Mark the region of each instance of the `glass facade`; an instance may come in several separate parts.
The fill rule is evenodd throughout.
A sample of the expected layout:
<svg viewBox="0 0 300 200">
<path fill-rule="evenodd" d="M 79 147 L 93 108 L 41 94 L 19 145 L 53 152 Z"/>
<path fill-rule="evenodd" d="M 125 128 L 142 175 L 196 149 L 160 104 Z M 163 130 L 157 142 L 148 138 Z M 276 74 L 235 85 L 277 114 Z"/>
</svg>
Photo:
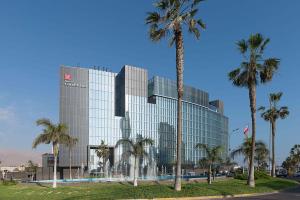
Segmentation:
<svg viewBox="0 0 300 200">
<path fill-rule="evenodd" d="M 114 149 L 114 154 L 111 161 L 116 166 L 121 162 L 121 158 L 124 151 L 122 148 L 114 148 L 119 139 L 126 138 L 135 139 L 139 137 L 147 137 L 153 139 L 155 142 L 153 147 L 147 149 L 152 157 L 156 161 L 158 165 L 166 165 L 174 163 L 176 156 L 177 112 L 177 101 L 176 82 L 168 79 L 156 76 L 149 80 L 147 70 L 141 68 L 125 65 L 119 73 L 116 73 L 93 69 L 88 69 L 88 132 L 83 134 L 88 135 L 88 142 L 86 148 L 87 159 L 78 162 L 83 163 L 90 170 L 97 169 L 99 160 L 95 154 L 95 148 L 100 144 L 102 139 L 109 146 Z M 228 118 L 223 115 L 223 105 L 221 101 L 209 102 L 209 95 L 205 92 L 189 86 L 184 86 L 183 108 L 182 153 L 183 163 L 188 164 L 196 164 L 199 159 L 206 155 L 203 151 L 195 149 L 196 143 L 204 143 L 211 146 L 222 145 L 227 151 L 228 135 Z M 224 155 L 228 153 L 225 150 Z"/>
</svg>

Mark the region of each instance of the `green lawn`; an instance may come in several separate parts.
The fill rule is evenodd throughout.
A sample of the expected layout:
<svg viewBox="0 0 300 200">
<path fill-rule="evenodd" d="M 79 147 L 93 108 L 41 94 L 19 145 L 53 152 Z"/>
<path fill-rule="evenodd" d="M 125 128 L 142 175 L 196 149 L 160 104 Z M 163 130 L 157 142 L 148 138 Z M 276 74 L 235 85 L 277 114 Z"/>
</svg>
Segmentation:
<svg viewBox="0 0 300 200">
<path fill-rule="evenodd" d="M 130 183 L 96 183 L 69 185 L 58 185 L 58 189 L 52 189 L 50 185 L 44 185 L 40 186 L 31 184 L 20 184 L 12 186 L 6 186 L 0 185 L 0 200 L 18 199 L 27 200 L 62 199 L 66 200 L 73 199 L 121 199 L 144 198 L 167 197 L 189 197 L 196 196 L 219 195 L 227 195 L 247 193 L 269 192 L 297 185 L 294 181 L 275 178 L 256 180 L 256 188 L 250 188 L 246 186 L 245 181 L 231 179 L 229 180 L 218 181 L 209 186 L 205 183 L 184 183 L 181 192 L 175 192 L 172 187 L 171 183 L 148 182 L 142 183 L 135 189 Z"/>
</svg>

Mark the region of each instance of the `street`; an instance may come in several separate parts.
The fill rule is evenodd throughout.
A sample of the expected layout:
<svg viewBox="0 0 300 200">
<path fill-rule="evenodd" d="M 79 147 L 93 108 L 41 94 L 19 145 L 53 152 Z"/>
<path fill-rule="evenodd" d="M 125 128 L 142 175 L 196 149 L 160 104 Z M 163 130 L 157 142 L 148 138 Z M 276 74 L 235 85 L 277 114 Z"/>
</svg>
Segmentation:
<svg viewBox="0 0 300 200">
<path fill-rule="evenodd" d="M 258 196 L 252 197 L 246 197 L 230 198 L 228 199 L 237 200 L 241 199 L 246 200 L 244 199 L 249 200 L 300 200 L 300 184 L 299 186 L 285 190 L 275 194 L 265 195 Z M 300 181 L 299 178 L 298 181 Z"/>
</svg>

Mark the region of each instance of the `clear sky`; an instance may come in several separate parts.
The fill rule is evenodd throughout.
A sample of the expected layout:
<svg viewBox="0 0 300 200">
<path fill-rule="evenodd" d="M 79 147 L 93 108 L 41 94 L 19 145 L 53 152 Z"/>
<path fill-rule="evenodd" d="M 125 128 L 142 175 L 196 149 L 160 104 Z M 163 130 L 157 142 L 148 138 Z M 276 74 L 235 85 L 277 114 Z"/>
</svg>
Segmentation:
<svg viewBox="0 0 300 200">
<path fill-rule="evenodd" d="M 10 0 L 1 0 L 0 5 L 0 149 L 16 149 L 22 151 L 31 151 L 31 143 L 40 130 L 35 125 L 35 120 L 41 117 L 48 117 L 57 123 L 59 107 L 59 85 L 58 78 L 60 65 L 105 66 L 116 72 L 125 64 L 129 64 L 143 67 L 149 70 L 150 75 L 159 75 L 175 79 L 175 48 L 169 48 L 166 40 L 156 44 L 150 41 L 147 34 L 148 28 L 144 23 L 146 12 L 153 10 L 152 1 L 130 0 L 123 1 L 97 0 L 84 1 L 80 0 L 50 0 L 46 1 L 34 0 L 20 1 Z M 286 157 L 292 145 L 300 143 L 299 118 L 299 84 L 300 62 L 299 37 L 300 1 L 296 0 L 243 0 L 208 0 L 200 5 L 199 14 L 207 26 L 207 30 L 202 32 L 201 39 L 197 42 L 189 33 L 184 34 L 185 56 L 185 63 L 184 80 L 186 84 L 191 85 L 209 92 L 211 99 L 221 98 L 225 104 L 225 112 L 230 120 L 230 130 L 237 128 L 243 129 L 246 124 L 250 123 L 250 116 L 248 94 L 246 89 L 234 88 L 228 80 L 227 73 L 239 65 L 242 59 L 234 44 L 238 39 L 246 38 L 252 33 L 259 32 L 272 40 L 266 50 L 266 56 L 275 56 L 281 59 L 280 69 L 271 83 L 258 88 L 257 99 L 259 105 L 268 105 L 267 95 L 271 92 L 283 91 L 284 95 L 280 104 L 289 106 L 291 114 L 286 120 L 279 121 L 276 140 L 278 160 L 279 163 Z M 258 117 L 257 137 L 268 142 L 269 134 L 269 125 Z M 232 135 L 231 147 L 237 147 L 242 141 L 243 133 L 236 133 Z M 45 145 L 35 150 L 41 152 L 47 151 L 51 149 Z"/>
</svg>

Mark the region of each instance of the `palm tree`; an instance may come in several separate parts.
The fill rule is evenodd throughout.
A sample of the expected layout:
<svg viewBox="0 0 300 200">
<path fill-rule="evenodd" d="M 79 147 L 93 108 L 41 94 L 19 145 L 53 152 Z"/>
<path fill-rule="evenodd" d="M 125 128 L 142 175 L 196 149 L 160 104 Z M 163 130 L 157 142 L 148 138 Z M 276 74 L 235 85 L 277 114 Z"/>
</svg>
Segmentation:
<svg viewBox="0 0 300 200">
<path fill-rule="evenodd" d="M 66 147 L 67 146 L 69 150 L 69 178 L 72 179 L 72 148 L 77 144 L 78 140 L 78 138 L 76 138 L 69 136 L 71 137 L 67 137 L 65 143 Z"/>
<path fill-rule="evenodd" d="M 270 58 L 264 59 L 263 54 L 267 44 L 269 43 L 270 39 L 266 38 L 266 40 L 261 34 L 257 33 L 258 34 L 250 35 L 249 40 L 241 40 L 237 42 L 238 49 L 243 56 L 243 60 L 238 68 L 232 71 L 228 74 L 229 78 L 233 83 L 234 86 L 247 88 L 249 92 L 250 108 L 251 112 L 252 128 L 252 142 L 250 162 L 250 172 L 248 176 L 247 184 L 251 187 L 255 187 L 254 172 L 254 159 L 255 149 L 256 127 L 256 88 L 260 81 L 260 83 L 264 84 L 272 80 L 273 75 L 278 68 L 280 60 L 276 58 Z"/>
<path fill-rule="evenodd" d="M 300 162 L 300 144 L 295 144 L 292 148 L 291 147 L 290 154 L 282 164 L 282 167 L 286 169 L 287 170 L 289 175 L 292 175 L 292 173 Z"/>
<path fill-rule="evenodd" d="M 44 143 L 45 144 L 52 144 L 54 159 L 54 161 L 53 188 L 56 188 L 57 184 L 57 174 L 56 176 L 57 170 L 57 159 L 59 148 L 59 144 L 65 144 L 69 137 L 70 137 L 67 133 L 68 129 L 66 125 L 61 123 L 57 124 L 53 124 L 49 119 L 42 118 L 44 119 L 40 119 L 35 123 L 39 126 L 43 126 L 43 132 L 39 135 L 37 136 L 32 145 L 33 148 L 35 148 L 40 144 Z"/>
<path fill-rule="evenodd" d="M 222 161 L 223 168 L 226 169 L 227 173 L 228 171 L 229 173 L 232 168 L 233 167 L 236 165 L 237 165 L 237 163 L 233 161 L 230 157 L 226 157 L 224 161 L 223 163 Z"/>
<path fill-rule="evenodd" d="M 184 57 L 183 34 L 183 26 L 188 26 L 188 31 L 194 35 L 198 40 L 200 36 L 200 28 L 205 29 L 206 25 L 202 21 L 202 20 L 196 17 L 198 10 L 197 6 L 202 0 L 160 0 L 154 5 L 157 11 L 153 12 L 149 12 L 146 20 L 146 24 L 149 24 L 150 28 L 149 33 L 150 39 L 155 42 L 159 41 L 163 38 L 170 36 L 170 47 L 175 43 L 176 49 L 176 65 L 177 87 L 178 98 L 177 111 L 177 162 L 175 184 L 175 190 L 180 191 L 181 189 L 181 153 L 182 131 L 182 109 L 183 87 L 183 79 Z"/>
<path fill-rule="evenodd" d="M 31 181 L 34 181 L 34 179 L 36 176 L 37 171 L 38 167 L 37 163 L 36 165 L 32 160 L 30 160 L 27 162 L 27 166 L 26 171 L 31 173 Z"/>
<path fill-rule="evenodd" d="M 250 167 L 250 162 L 252 151 L 252 141 L 254 141 L 250 138 L 246 138 L 242 145 L 240 146 L 236 149 L 231 152 L 231 156 L 233 159 L 237 156 L 240 155 L 244 156 L 244 162 L 246 162 L 248 166 L 248 171 Z M 269 152 L 265 143 L 261 141 L 256 141 L 255 144 L 255 149 L 254 160 L 256 160 L 258 164 L 258 166 L 264 161 L 268 158 Z"/>
<path fill-rule="evenodd" d="M 102 159 L 102 163 L 101 161 L 99 162 L 100 166 L 104 169 L 104 166 L 109 158 L 110 154 L 110 151 L 108 145 L 105 144 L 103 140 L 101 140 L 101 143 L 95 151 L 96 154 L 99 159 Z"/>
<path fill-rule="evenodd" d="M 291 176 L 294 169 L 297 163 L 295 159 L 293 157 L 289 156 L 288 156 L 284 162 L 283 160 L 282 167 L 285 168 L 287 171 L 289 176 Z"/>
<path fill-rule="evenodd" d="M 123 153 L 130 157 L 131 155 L 134 156 L 134 178 L 133 183 L 134 181 L 134 187 L 138 186 L 137 185 L 137 177 L 136 173 L 137 169 L 137 162 L 139 158 L 146 156 L 148 156 L 148 154 L 145 150 L 145 146 L 148 145 L 153 145 L 154 143 L 153 139 L 138 137 L 135 142 L 131 139 L 126 138 L 122 139 L 121 139 L 116 143 L 116 147 L 117 147 L 122 144 L 124 145 L 128 145 L 129 146 L 129 150 Z"/>
<path fill-rule="evenodd" d="M 222 159 L 221 154 L 223 150 L 222 146 L 209 147 L 207 144 L 203 144 L 199 143 L 195 146 L 197 147 L 195 148 L 202 149 L 206 152 L 206 157 L 205 159 L 201 159 L 201 162 L 205 161 L 207 164 L 209 168 L 208 171 L 208 184 L 211 184 L 211 180 L 212 166 L 216 164 L 217 163 L 221 163 L 222 161 Z"/>
<path fill-rule="evenodd" d="M 258 109 L 263 111 L 261 115 L 261 116 L 265 121 L 269 121 L 271 125 L 272 135 L 272 165 L 271 176 L 274 177 L 276 176 L 275 171 L 275 142 L 276 126 L 276 122 L 278 118 L 282 119 L 286 118 L 289 114 L 288 107 L 284 106 L 279 108 L 277 108 L 277 104 L 280 100 L 282 96 L 283 93 L 281 92 L 277 93 L 272 93 L 269 95 L 270 107 L 268 110 L 265 110 L 265 107 L 261 107 Z"/>
</svg>

